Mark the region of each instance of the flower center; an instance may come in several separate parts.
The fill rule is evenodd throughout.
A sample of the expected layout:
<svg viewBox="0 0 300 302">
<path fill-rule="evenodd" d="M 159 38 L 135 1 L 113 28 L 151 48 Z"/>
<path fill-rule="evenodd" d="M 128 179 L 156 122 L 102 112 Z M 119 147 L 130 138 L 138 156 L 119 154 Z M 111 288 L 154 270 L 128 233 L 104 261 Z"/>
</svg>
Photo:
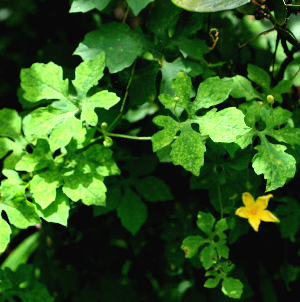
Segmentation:
<svg viewBox="0 0 300 302">
<path fill-rule="evenodd" d="M 250 212 L 252 212 L 252 214 L 257 214 L 257 210 L 254 209 Z"/>
</svg>

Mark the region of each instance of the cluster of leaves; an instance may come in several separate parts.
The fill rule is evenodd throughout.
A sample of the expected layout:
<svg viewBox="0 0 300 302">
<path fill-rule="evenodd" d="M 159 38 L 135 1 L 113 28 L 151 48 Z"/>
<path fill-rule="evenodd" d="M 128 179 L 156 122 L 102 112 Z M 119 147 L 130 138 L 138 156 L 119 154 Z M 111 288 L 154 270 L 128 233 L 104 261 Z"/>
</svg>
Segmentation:
<svg viewBox="0 0 300 302">
<path fill-rule="evenodd" d="M 204 267 L 207 271 L 206 276 L 211 276 L 214 278 L 208 278 L 204 285 L 206 288 L 215 288 L 222 279 L 222 289 L 223 293 L 231 298 L 240 298 L 243 291 L 243 284 L 237 279 L 228 276 L 231 272 L 234 266 L 229 260 L 225 261 L 221 258 L 228 259 L 229 255 L 229 249 L 226 243 L 227 235 L 223 232 L 229 229 L 225 218 L 221 219 L 215 224 L 216 220 L 211 213 L 198 212 L 197 227 L 208 236 L 204 239 L 201 235 L 191 236 L 184 239 L 181 247 L 185 252 L 187 258 L 191 258 L 197 254 L 199 249 L 202 245 L 207 244 L 204 248 L 201 249 L 200 255 L 200 259 Z"/>
<path fill-rule="evenodd" d="M 233 64 L 220 60 L 226 51 L 220 47 L 216 56 L 212 51 L 219 39 L 214 38 L 214 46 L 210 48 L 205 40 L 208 36 L 207 24 L 210 20 L 207 15 L 197 13 L 237 8 L 249 1 L 181 1 L 151 0 L 137 1 L 133 0 L 119 1 L 73 0 L 69 13 L 92 11 L 99 28 L 88 33 L 75 51 L 84 60 L 72 71 L 52 62 L 35 64 L 21 70 L 20 102 L 26 110 L 19 114 L 16 110 L 5 108 L 0 110 L 0 157 L 3 161 L 2 180 L 0 188 L 0 252 L 5 251 L 14 228 L 25 229 L 45 221 L 67 226 L 71 211 L 79 208 L 78 201 L 88 206 L 92 205 L 94 217 L 116 212 L 122 226 L 135 237 L 147 220 L 152 204 L 179 198 L 172 190 L 177 182 L 156 172 L 159 166 L 153 155 L 140 153 L 112 141 L 114 137 L 151 141 L 153 151 L 161 163 L 172 163 L 182 174 L 178 187 L 183 187 L 184 179 L 188 179 L 191 190 L 209 190 L 209 204 L 197 206 L 199 231 L 188 225 L 186 217 L 182 218 L 185 231 L 172 234 L 171 239 L 183 241 L 182 246 L 187 258 L 199 259 L 208 277 L 203 286 L 215 289 L 221 282 L 221 290 L 227 297 L 240 299 L 247 285 L 229 275 L 234 275 L 234 266 L 229 259 L 229 248 L 226 237 L 231 244 L 250 230 L 234 214 L 244 191 L 255 195 L 283 188 L 280 194 L 286 196 L 285 187 L 295 175 L 300 161 L 300 154 L 297 148 L 300 142 L 299 108 L 294 103 L 291 107 L 285 100 L 295 82 L 291 79 L 275 78 L 263 69 L 247 62 L 233 72 Z M 7 300 L 19 290 L 18 296 L 25 301 L 35 301 L 32 292 L 40 291 L 46 301 L 53 301 L 33 278 L 33 267 L 20 266 L 12 278 L 10 270 L 2 271 L 1 280 Z M 288 60 L 281 66 L 286 67 L 300 48 L 296 38 L 283 26 L 291 13 L 298 10 L 293 4 L 289 9 L 279 1 L 273 1 L 274 16 L 267 16 L 273 24 Z M 299 229 L 299 207 L 296 199 L 284 197 L 277 200 L 285 203 L 278 207 L 282 222 L 280 229 L 283 238 L 296 235 Z M 184 254 L 178 255 L 170 238 L 162 235 L 167 244 L 167 257 L 173 270 L 183 266 Z M 125 23 L 129 11 L 136 18 L 147 15 L 145 24 Z M 110 18 L 117 8 L 125 15 L 122 23 Z M 216 15 L 217 25 L 226 27 L 226 15 Z M 287 264 L 279 269 L 278 275 L 284 276 L 291 265 Z M 190 284 L 176 292 L 180 300 Z M 298 269 L 286 283 L 296 280 Z M 214 211 L 220 212 L 221 219 L 216 222 Z M 269 15 L 269 7 L 261 6 L 264 14 Z M 136 255 L 143 244 L 143 238 L 139 246 L 134 248 Z M 176 5 L 196 12 L 189 14 Z M 261 192 L 262 178 L 267 181 Z M 31 280 L 22 277 L 26 271 Z M 294 47 L 287 47 L 287 41 Z"/>
<path fill-rule="evenodd" d="M 32 265 L 21 264 L 15 272 L 8 268 L 2 269 L 0 271 L 0 280 L 1 278 L 0 287 L 0 291 L 1 295 L 0 300 L 1 302 L 10 301 L 18 301 L 15 299 L 20 299 L 21 301 L 36 302 L 40 301 L 53 302 L 54 298 L 50 296 L 50 295 L 45 285 L 36 280 L 34 268 Z"/>
</svg>

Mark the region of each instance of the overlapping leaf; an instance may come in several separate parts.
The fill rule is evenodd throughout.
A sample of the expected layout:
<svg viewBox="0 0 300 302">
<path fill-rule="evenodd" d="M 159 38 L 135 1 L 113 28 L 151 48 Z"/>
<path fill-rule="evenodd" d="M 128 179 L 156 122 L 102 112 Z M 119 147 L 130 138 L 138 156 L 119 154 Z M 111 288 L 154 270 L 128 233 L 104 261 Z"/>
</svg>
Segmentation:
<svg viewBox="0 0 300 302">
<path fill-rule="evenodd" d="M 25 117 L 23 121 L 24 134 L 29 138 L 35 137 L 48 138 L 50 146 L 53 151 L 68 144 L 73 136 L 79 141 L 83 141 L 86 131 L 82 123 L 84 121 L 94 126 L 99 122 L 94 110 L 97 107 L 108 109 L 117 103 L 120 99 L 113 93 L 106 91 L 101 91 L 91 96 L 87 96 L 87 93 L 91 87 L 95 86 L 103 75 L 104 63 L 105 60 L 104 53 L 101 53 L 92 60 L 88 62 L 83 62 L 75 69 L 75 80 L 72 81 L 77 92 L 77 97 L 69 95 L 69 87 L 67 79 L 63 80 L 62 68 L 51 62 L 47 64 L 34 63 L 30 68 L 21 70 L 21 86 L 24 91 L 24 96 L 28 101 L 35 102 L 44 99 L 53 99 L 59 100 L 46 107 L 41 107 L 35 110 Z M 75 116 L 80 113 L 81 115 L 81 121 Z"/>
<path fill-rule="evenodd" d="M 159 99 L 166 108 L 173 109 L 180 107 L 186 110 L 189 116 L 188 120 L 184 122 L 177 122 L 170 117 L 162 116 L 155 117 L 153 121 L 158 125 L 166 128 L 153 135 L 152 139 L 153 147 L 153 151 L 155 152 L 171 144 L 172 150 L 170 154 L 174 165 L 182 165 L 187 171 L 191 171 L 195 175 L 200 175 L 200 168 L 204 162 L 204 153 L 206 149 L 200 134 L 210 136 L 213 141 L 218 142 L 233 142 L 240 136 L 246 133 L 251 129 L 244 124 L 244 114 L 239 110 L 232 107 L 217 112 L 217 109 L 212 109 L 203 116 L 199 117 L 195 114 L 198 109 L 205 108 L 218 104 L 226 100 L 232 87 L 232 81 L 228 79 L 220 79 L 217 77 L 208 79 L 200 84 L 195 102 L 190 102 L 191 80 L 184 72 L 179 72 L 176 78 L 172 82 L 172 88 L 176 95 L 163 94 L 159 96 Z M 191 126 L 194 122 L 200 125 L 200 133 L 194 130 Z M 179 137 L 173 142 L 178 131 L 180 131 Z M 211 86 L 216 87 L 211 90 Z"/>
<path fill-rule="evenodd" d="M 19 160 L 24 152 L 24 150 L 26 147 L 27 143 L 22 134 L 21 129 L 21 118 L 15 110 L 5 108 L 0 110 L 0 159 L 4 157 L 8 152 L 12 151 L 12 153 L 5 158 L 4 162 L 3 167 L 7 169 L 14 169 L 16 164 Z"/>
</svg>

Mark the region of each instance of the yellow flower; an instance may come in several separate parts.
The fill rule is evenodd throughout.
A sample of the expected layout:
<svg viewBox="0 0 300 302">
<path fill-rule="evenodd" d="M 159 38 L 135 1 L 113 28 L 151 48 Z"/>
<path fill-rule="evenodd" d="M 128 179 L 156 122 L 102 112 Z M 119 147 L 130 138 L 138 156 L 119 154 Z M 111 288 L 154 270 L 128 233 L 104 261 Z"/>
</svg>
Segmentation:
<svg viewBox="0 0 300 302">
<path fill-rule="evenodd" d="M 270 194 L 265 196 L 259 196 L 255 202 L 253 197 L 250 193 L 246 192 L 242 194 L 242 199 L 245 206 L 241 207 L 236 210 L 235 214 L 243 218 L 247 218 L 250 224 L 257 233 L 258 229 L 258 228 L 261 221 L 270 222 L 280 222 L 278 218 L 273 215 L 270 211 L 266 210 L 269 200 L 274 195 Z"/>
</svg>

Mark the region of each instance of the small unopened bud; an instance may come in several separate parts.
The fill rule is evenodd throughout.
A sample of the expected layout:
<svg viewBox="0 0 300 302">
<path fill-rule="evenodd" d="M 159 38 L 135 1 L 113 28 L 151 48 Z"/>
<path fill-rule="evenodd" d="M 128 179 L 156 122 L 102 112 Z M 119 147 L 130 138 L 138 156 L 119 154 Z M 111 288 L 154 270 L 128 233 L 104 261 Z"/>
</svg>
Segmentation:
<svg viewBox="0 0 300 302">
<path fill-rule="evenodd" d="M 107 124 L 106 122 L 103 122 L 101 125 L 102 130 L 106 130 L 108 125 Z"/>
<path fill-rule="evenodd" d="M 272 105 L 273 103 L 274 105 L 274 100 L 275 102 L 274 97 L 273 95 L 268 95 L 267 98 L 267 102 Z"/>
<path fill-rule="evenodd" d="M 103 145 L 106 147 L 111 147 L 113 145 L 113 141 L 110 137 L 106 137 L 104 141 L 103 140 Z"/>
</svg>

